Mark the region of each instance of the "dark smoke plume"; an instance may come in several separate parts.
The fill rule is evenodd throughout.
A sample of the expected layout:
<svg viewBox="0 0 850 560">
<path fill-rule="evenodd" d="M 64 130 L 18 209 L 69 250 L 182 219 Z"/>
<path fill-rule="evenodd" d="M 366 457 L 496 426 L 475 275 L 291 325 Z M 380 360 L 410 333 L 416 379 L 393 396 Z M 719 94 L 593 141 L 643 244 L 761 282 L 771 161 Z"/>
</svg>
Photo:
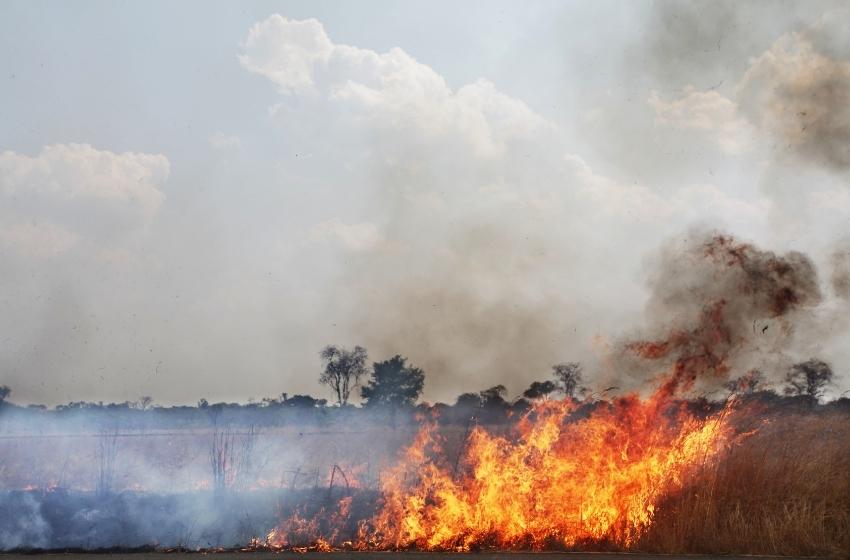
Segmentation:
<svg viewBox="0 0 850 560">
<path fill-rule="evenodd" d="M 709 387 L 737 373 L 744 373 L 753 360 L 779 355 L 792 334 L 795 317 L 817 306 L 822 299 L 814 266 L 808 257 L 796 251 L 778 255 L 719 233 L 691 237 L 683 242 L 667 245 L 654 265 L 650 283 L 652 292 L 647 311 L 651 322 L 646 333 L 622 344 L 618 370 L 629 375 L 645 375 L 662 371 L 673 371 L 664 389 L 672 394 L 691 389 L 697 385 Z"/>
</svg>

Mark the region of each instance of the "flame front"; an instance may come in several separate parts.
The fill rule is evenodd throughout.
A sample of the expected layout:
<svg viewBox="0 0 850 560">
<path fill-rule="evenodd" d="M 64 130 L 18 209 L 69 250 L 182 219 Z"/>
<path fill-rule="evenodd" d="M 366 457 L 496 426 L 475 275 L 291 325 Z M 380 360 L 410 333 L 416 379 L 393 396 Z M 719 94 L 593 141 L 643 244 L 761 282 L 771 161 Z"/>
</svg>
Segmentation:
<svg viewBox="0 0 850 560">
<path fill-rule="evenodd" d="M 373 518 L 359 522 L 358 538 L 344 546 L 360 549 L 404 549 L 465 551 L 480 548 L 537 550 L 569 547 L 585 543 L 608 543 L 628 549 L 649 525 L 662 497 L 682 486 L 691 472 L 714 461 L 729 439 L 724 411 L 700 420 L 666 398 L 667 393 L 662 390 L 648 400 L 632 396 L 593 405 L 590 414 L 569 400 L 538 402 L 509 435 L 494 435 L 477 426 L 470 431 L 460 456 L 448 457 L 444 450 L 444 439 L 434 421 L 426 424 L 395 466 L 382 474 L 380 509 Z M 290 519 L 270 536 L 270 544 L 288 544 L 283 535 L 304 534 L 304 527 L 316 530 L 312 520 Z M 331 528 L 350 516 L 350 501 L 341 504 L 339 511 L 327 513 Z M 336 530 L 330 535 L 315 534 L 313 541 L 338 546 Z"/>
<path fill-rule="evenodd" d="M 441 462 L 439 438 L 433 425 L 422 431 L 399 465 L 387 474 L 383 483 L 384 507 L 375 519 L 363 526 L 370 545 L 380 548 L 417 548 L 429 550 L 468 550 L 476 546 L 539 549 L 555 546 L 570 546 L 582 541 L 607 541 L 628 547 L 652 521 L 653 511 L 660 497 L 680 484 L 690 469 L 714 458 L 725 435 L 721 415 L 701 421 L 657 407 L 654 402 L 628 398 L 600 407 L 586 419 L 569 419 L 574 405 L 566 400 L 541 403 L 518 425 L 519 437 L 514 441 L 476 428 L 472 432 L 459 470 Z"/>
</svg>

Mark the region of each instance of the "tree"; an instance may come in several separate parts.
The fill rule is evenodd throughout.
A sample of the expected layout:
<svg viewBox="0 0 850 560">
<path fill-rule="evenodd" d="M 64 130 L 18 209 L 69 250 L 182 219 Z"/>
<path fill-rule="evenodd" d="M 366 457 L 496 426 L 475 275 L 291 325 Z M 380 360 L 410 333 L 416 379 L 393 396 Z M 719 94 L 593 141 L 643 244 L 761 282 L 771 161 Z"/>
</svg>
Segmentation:
<svg viewBox="0 0 850 560">
<path fill-rule="evenodd" d="M 148 410 L 151 406 L 153 402 L 153 398 L 150 396 L 141 396 L 137 402 L 137 405 L 140 410 L 144 411 Z"/>
<path fill-rule="evenodd" d="M 478 392 L 467 392 L 458 396 L 449 416 L 453 422 L 464 422 L 467 427 L 467 437 L 474 422 L 497 423 L 505 419 L 511 406 L 504 398 L 507 392 L 505 385 L 497 385 Z"/>
<path fill-rule="evenodd" d="M 571 399 L 576 399 L 580 395 L 586 392 L 585 388 L 581 387 L 582 377 L 582 366 L 576 362 L 560 363 L 552 366 L 553 374 L 559 385 L 559 389 L 563 392 L 565 396 Z"/>
<path fill-rule="evenodd" d="M 496 423 L 506 420 L 510 406 L 505 397 L 507 394 L 507 390 L 505 386 L 500 384 L 484 390 L 479 393 L 481 401 L 480 417 L 482 422 L 487 423 Z"/>
<path fill-rule="evenodd" d="M 811 359 L 807 361 L 793 365 L 787 374 L 785 380 L 787 385 L 784 391 L 787 395 L 798 396 L 808 396 L 816 400 L 822 396 L 826 388 L 832 382 L 833 372 L 828 364 L 820 360 L 815 359 Z"/>
<path fill-rule="evenodd" d="M 0 385 L 0 405 L 2 405 L 6 400 L 11 393 L 11 389 L 7 386 L 6 385 L 2 385 L 1 387 Z"/>
<path fill-rule="evenodd" d="M 764 375 L 759 369 L 751 369 L 739 378 L 725 382 L 724 387 L 732 393 L 740 395 L 751 395 L 762 390 L 764 383 Z"/>
<path fill-rule="evenodd" d="M 480 392 L 482 402 L 482 406 L 498 406 L 506 403 L 505 396 L 507 393 L 507 388 L 503 385 L 500 384 Z"/>
<path fill-rule="evenodd" d="M 482 406 L 482 401 L 480 393 L 474 393 L 468 392 L 462 394 L 458 396 L 456 401 L 455 406 L 459 408 L 477 408 Z"/>
<path fill-rule="evenodd" d="M 423 370 L 419 368 L 408 366 L 404 357 L 397 355 L 391 359 L 373 364 L 373 372 L 368 384 L 361 389 L 361 397 L 366 400 L 365 406 L 369 407 L 378 406 L 386 406 L 396 408 L 413 405 L 423 390 L 425 377 Z"/>
<path fill-rule="evenodd" d="M 317 399 L 307 395 L 296 394 L 280 403 L 284 406 L 292 408 L 313 408 L 326 406 L 325 405 L 327 401 L 324 399 Z"/>
<path fill-rule="evenodd" d="M 365 365 L 367 360 L 367 352 L 365 348 L 357 346 L 352 350 L 330 345 L 321 350 L 320 355 L 325 364 L 324 370 L 320 376 L 320 383 L 327 385 L 334 392 L 339 406 L 347 405 L 350 394 L 359 384 L 360 378 L 364 376 L 367 372 Z"/>
<path fill-rule="evenodd" d="M 525 398 L 533 400 L 542 398 L 547 396 L 553 392 L 558 388 L 554 381 L 549 380 L 545 381 L 535 381 L 522 393 Z"/>
</svg>

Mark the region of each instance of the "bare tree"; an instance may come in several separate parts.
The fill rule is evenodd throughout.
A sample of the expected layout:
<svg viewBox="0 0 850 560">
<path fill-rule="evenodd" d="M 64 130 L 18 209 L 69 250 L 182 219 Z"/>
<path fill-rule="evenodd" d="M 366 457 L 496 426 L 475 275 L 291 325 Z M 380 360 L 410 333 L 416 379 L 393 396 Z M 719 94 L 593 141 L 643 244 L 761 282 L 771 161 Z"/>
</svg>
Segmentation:
<svg viewBox="0 0 850 560">
<path fill-rule="evenodd" d="M 802 396 L 809 396 L 816 400 L 822 396 L 827 386 L 831 383 L 833 376 L 833 372 L 827 363 L 816 359 L 811 359 L 807 361 L 793 365 L 787 374 L 785 380 L 787 385 L 784 390 L 787 395 Z"/>
<path fill-rule="evenodd" d="M 96 483 L 96 491 L 98 495 L 103 496 L 112 491 L 115 472 L 115 462 L 117 457 L 118 445 L 118 431 L 116 427 L 115 429 L 104 429 L 98 434 L 96 455 L 98 471 L 98 477 Z"/>
<path fill-rule="evenodd" d="M 582 378 L 582 367 L 580 363 L 576 362 L 569 362 L 567 363 L 562 363 L 552 366 L 553 374 L 559 385 L 559 389 L 570 399 L 574 399 L 586 392 L 585 388 L 581 386 Z"/>
<path fill-rule="evenodd" d="M 2 385 L 1 387 L 0 385 L 0 405 L 2 405 L 11 393 L 11 389 L 7 386 L 6 385 Z"/>
<path fill-rule="evenodd" d="M 321 350 L 320 355 L 325 364 L 324 370 L 320 376 L 320 382 L 331 388 L 335 395 L 339 406 L 347 405 L 351 391 L 358 387 L 361 377 L 365 376 L 367 372 L 366 366 L 367 352 L 365 348 L 357 346 L 352 350 L 330 345 Z"/>
<path fill-rule="evenodd" d="M 137 405 L 140 410 L 145 411 L 152 407 L 151 406 L 154 399 L 150 396 L 141 396 L 137 402 Z"/>
<path fill-rule="evenodd" d="M 725 382 L 724 387 L 732 393 L 740 395 L 751 395 L 763 389 L 764 385 L 764 375 L 759 369 L 751 369 L 739 378 Z"/>
<path fill-rule="evenodd" d="M 214 489 L 218 494 L 235 487 L 238 483 L 245 482 L 248 476 L 253 471 L 253 451 L 258 431 L 253 425 L 243 432 L 239 432 L 229 427 L 219 427 L 217 422 L 214 427 L 210 444 L 209 457 Z"/>
<path fill-rule="evenodd" d="M 210 445 L 209 456 L 213 482 L 213 487 L 216 492 L 222 492 L 232 485 L 232 462 L 234 442 L 234 436 L 231 430 L 227 429 L 221 429 L 216 425 L 213 431 L 212 437 Z"/>
</svg>

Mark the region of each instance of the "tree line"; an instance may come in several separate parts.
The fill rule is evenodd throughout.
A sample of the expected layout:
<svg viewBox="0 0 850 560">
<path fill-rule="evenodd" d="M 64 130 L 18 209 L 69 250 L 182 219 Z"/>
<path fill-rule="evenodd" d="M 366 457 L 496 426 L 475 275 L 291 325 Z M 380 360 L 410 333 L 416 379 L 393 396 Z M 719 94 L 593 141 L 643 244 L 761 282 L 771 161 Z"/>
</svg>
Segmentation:
<svg viewBox="0 0 850 560">
<path fill-rule="evenodd" d="M 317 380 L 329 390 L 334 408 L 352 408 L 351 399 L 359 393 L 364 410 L 387 410 L 394 413 L 415 408 L 425 386 L 426 373 L 422 369 L 411 364 L 407 358 L 399 355 L 368 365 L 368 352 L 363 346 L 350 348 L 329 344 L 318 353 L 323 365 Z M 533 381 L 520 397 L 511 402 L 507 398 L 507 388 L 503 385 L 498 385 L 476 392 L 467 392 L 458 396 L 453 406 L 461 408 L 503 409 L 527 406 L 532 401 L 558 396 L 575 400 L 588 399 L 618 389 L 612 386 L 597 394 L 592 394 L 583 382 L 583 369 L 579 362 L 566 362 L 553 365 L 548 379 Z M 834 374 L 829 364 L 816 358 L 792 365 L 784 376 L 783 395 L 819 401 L 833 382 Z M 214 416 L 229 408 L 256 409 L 260 408 L 304 410 L 327 408 L 329 404 L 327 399 L 300 394 L 290 395 L 284 391 L 280 396 L 242 404 L 234 403 L 210 403 L 205 399 L 200 399 L 195 407 L 169 407 L 173 409 L 198 408 Z M 103 404 L 78 401 L 56 406 L 55 411 L 94 410 L 122 410 L 145 411 L 156 409 L 150 396 L 144 396 L 135 401 Z M 725 387 L 730 392 L 746 395 L 770 391 L 764 373 L 758 370 L 751 370 L 739 378 L 727 383 Z M 0 388 L 0 407 L 7 405 L 12 390 L 3 384 Z M 30 409 L 47 410 L 44 405 L 29 405 Z M 438 402 L 437 407 L 448 407 Z"/>
</svg>

